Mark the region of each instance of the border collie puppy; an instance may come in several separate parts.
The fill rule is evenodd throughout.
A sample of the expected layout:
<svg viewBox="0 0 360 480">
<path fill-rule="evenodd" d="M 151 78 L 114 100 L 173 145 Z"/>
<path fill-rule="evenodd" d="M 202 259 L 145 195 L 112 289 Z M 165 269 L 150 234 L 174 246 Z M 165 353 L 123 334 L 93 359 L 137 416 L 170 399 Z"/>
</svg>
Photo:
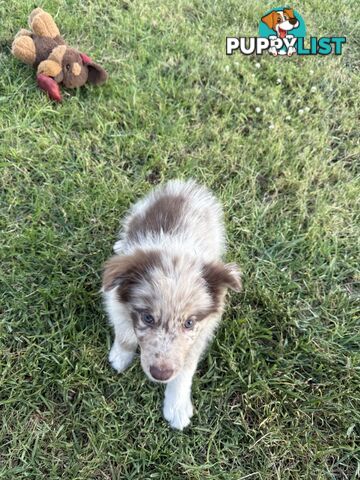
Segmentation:
<svg viewBox="0 0 360 480">
<path fill-rule="evenodd" d="M 224 264 L 221 259 L 225 249 L 225 235 L 222 208 L 210 191 L 192 181 L 173 180 L 157 188 L 134 205 L 124 219 L 118 241 L 114 245 L 115 255 L 105 263 L 102 290 L 106 310 L 115 333 L 115 339 L 109 355 L 110 364 L 118 372 L 124 371 L 132 363 L 138 344 L 140 348 L 142 369 L 152 381 L 166 383 L 163 415 L 172 427 L 181 430 L 188 425 L 193 414 L 191 398 L 191 383 L 200 357 L 220 321 L 224 306 L 224 298 L 228 287 L 238 292 L 241 288 L 240 272 L 235 264 Z"/>
</svg>

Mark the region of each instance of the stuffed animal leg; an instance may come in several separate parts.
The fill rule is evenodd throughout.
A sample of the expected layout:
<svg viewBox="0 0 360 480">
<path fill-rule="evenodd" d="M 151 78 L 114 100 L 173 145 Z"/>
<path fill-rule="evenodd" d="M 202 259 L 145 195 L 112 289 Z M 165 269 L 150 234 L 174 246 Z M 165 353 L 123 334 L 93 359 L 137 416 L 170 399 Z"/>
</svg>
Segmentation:
<svg viewBox="0 0 360 480">
<path fill-rule="evenodd" d="M 60 34 L 59 30 L 56 24 L 51 15 L 46 12 L 40 8 L 36 8 L 36 9 L 32 11 L 29 17 L 29 25 L 34 34 L 40 37 L 45 37 L 54 38 L 61 35 Z"/>
<path fill-rule="evenodd" d="M 12 54 L 17 58 L 27 64 L 31 65 L 35 62 L 36 56 L 36 48 L 33 40 L 31 36 L 33 33 L 25 29 L 21 29 L 16 35 L 12 45 Z"/>
</svg>

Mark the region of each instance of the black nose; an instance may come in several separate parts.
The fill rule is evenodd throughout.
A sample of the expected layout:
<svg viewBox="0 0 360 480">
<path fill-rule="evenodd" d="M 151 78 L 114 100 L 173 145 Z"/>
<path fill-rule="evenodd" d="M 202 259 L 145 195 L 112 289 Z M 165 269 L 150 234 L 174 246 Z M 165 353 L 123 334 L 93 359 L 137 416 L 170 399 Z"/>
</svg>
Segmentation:
<svg viewBox="0 0 360 480">
<path fill-rule="evenodd" d="M 291 25 L 295 25 L 297 23 L 297 19 L 295 18 L 290 18 L 289 21 Z"/>
<path fill-rule="evenodd" d="M 165 381 L 169 379 L 172 375 L 173 373 L 173 369 L 167 368 L 165 367 L 159 368 L 155 366 L 150 366 L 150 372 L 153 378 L 157 380 Z"/>
</svg>

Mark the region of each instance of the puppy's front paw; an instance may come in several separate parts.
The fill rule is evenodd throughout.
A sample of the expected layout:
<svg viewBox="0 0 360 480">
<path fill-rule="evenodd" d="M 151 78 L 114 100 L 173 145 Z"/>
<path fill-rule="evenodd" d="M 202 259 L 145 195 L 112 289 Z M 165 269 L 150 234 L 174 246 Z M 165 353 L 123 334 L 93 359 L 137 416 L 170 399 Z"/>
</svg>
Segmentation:
<svg viewBox="0 0 360 480">
<path fill-rule="evenodd" d="M 190 399 L 184 400 L 180 400 L 178 399 L 174 401 L 173 399 L 165 397 L 163 411 L 164 418 L 169 422 L 171 427 L 179 430 L 183 430 L 187 426 L 190 424 L 190 420 L 193 415 L 193 406 Z"/>
<path fill-rule="evenodd" d="M 109 353 L 109 361 L 112 367 L 119 373 L 123 372 L 131 363 L 135 355 L 135 352 L 123 349 L 119 344 L 114 342 L 114 343 Z"/>
<path fill-rule="evenodd" d="M 287 55 L 290 56 L 291 56 L 296 53 L 296 49 L 292 47 L 289 47 Z"/>
</svg>

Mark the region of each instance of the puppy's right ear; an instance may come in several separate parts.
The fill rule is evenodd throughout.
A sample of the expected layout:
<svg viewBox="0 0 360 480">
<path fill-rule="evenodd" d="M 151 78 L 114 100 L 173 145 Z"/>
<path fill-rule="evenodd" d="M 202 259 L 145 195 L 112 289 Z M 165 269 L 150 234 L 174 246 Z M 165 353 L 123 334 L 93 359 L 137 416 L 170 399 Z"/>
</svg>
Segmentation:
<svg viewBox="0 0 360 480">
<path fill-rule="evenodd" d="M 275 16 L 277 15 L 275 11 L 271 12 L 267 15 L 261 18 L 261 19 L 270 29 L 274 29 L 274 28 L 276 24 L 276 20 Z"/>
<path fill-rule="evenodd" d="M 114 289 L 112 288 L 118 287 L 126 281 L 133 267 L 134 263 L 133 256 L 126 256 L 114 255 L 105 263 L 104 268 L 102 282 L 103 289 L 105 292 Z"/>
<path fill-rule="evenodd" d="M 130 255 L 115 255 L 108 260 L 104 265 L 103 280 L 103 291 L 106 292 L 115 288 L 120 287 L 119 290 L 120 298 L 125 302 L 129 301 L 135 286 L 147 277 L 150 271 L 157 267 L 161 266 L 161 258 L 159 252 L 152 250 L 146 251 L 138 250 Z"/>
</svg>

